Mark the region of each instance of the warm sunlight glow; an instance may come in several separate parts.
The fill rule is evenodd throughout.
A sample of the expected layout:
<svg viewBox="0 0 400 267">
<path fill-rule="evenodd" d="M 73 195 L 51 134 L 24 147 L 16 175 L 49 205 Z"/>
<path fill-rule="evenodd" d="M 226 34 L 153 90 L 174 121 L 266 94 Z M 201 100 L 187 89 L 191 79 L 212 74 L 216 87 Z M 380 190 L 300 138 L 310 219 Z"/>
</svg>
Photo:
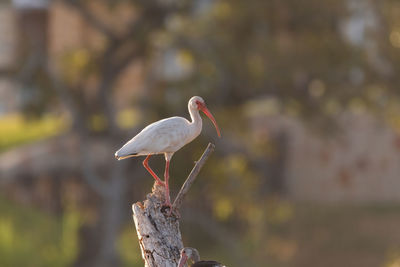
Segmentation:
<svg viewBox="0 0 400 267">
<path fill-rule="evenodd" d="M 400 31 L 392 31 L 390 35 L 390 41 L 393 47 L 398 48 L 400 48 Z"/>
</svg>

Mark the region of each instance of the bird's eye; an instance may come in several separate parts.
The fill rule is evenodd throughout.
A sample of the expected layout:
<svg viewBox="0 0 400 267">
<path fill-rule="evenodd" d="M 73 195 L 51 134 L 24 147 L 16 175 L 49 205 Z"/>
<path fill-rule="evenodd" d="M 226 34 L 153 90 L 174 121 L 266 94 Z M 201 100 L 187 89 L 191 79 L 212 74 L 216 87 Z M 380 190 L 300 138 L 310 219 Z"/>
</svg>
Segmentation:
<svg viewBox="0 0 400 267">
<path fill-rule="evenodd" d="M 197 106 L 197 108 L 199 108 L 203 106 L 203 103 L 201 101 L 197 100 L 195 101 L 197 102 L 195 102 Z"/>
</svg>

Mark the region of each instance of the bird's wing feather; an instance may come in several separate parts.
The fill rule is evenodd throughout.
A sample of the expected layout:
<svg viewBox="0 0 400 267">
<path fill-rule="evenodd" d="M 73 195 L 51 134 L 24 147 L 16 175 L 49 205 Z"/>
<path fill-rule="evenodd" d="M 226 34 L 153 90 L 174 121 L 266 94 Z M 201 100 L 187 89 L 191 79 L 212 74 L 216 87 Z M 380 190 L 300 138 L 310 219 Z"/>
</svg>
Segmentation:
<svg viewBox="0 0 400 267">
<path fill-rule="evenodd" d="M 129 141 L 119 150 L 121 155 L 128 155 L 132 153 L 137 153 L 138 155 L 153 154 L 168 152 L 174 152 L 187 143 L 181 140 L 187 140 L 190 133 L 189 126 L 188 128 L 189 122 L 185 118 L 179 117 L 172 117 L 170 118 L 164 119 L 153 123 L 144 128 L 143 130 Z"/>
<path fill-rule="evenodd" d="M 166 152 L 174 152 L 181 148 L 187 142 L 183 142 L 188 138 L 189 133 L 189 129 L 188 127 L 189 123 L 186 119 L 179 117 L 173 117 L 166 119 L 162 120 L 150 125 L 143 130 L 139 135 L 144 136 L 146 140 L 142 142 L 142 149 L 143 151 L 159 153 Z"/>
</svg>

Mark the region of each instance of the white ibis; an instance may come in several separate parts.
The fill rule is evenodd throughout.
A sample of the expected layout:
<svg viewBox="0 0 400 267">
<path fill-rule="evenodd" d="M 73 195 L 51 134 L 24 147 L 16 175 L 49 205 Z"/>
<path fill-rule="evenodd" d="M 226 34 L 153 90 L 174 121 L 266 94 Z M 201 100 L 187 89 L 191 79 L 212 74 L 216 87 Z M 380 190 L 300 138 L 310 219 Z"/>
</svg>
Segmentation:
<svg viewBox="0 0 400 267">
<path fill-rule="evenodd" d="M 201 262 L 199 253 L 195 248 L 187 247 L 186 247 L 181 250 L 181 257 L 178 264 L 178 267 L 183 267 L 188 260 L 191 259 L 193 263 L 190 267 L 227 267 L 216 261 L 202 261 Z"/>
<path fill-rule="evenodd" d="M 220 138 L 220 132 L 216 122 L 213 116 L 207 108 L 203 99 L 198 96 L 194 96 L 189 100 L 188 105 L 189 112 L 192 120 L 191 122 L 184 118 L 180 117 L 173 117 L 154 122 L 146 127 L 115 153 L 115 157 L 119 160 L 142 155 L 147 156 L 143 162 L 144 166 L 147 170 L 154 178 L 158 184 L 165 186 L 165 195 L 166 201 L 165 205 L 171 207 L 171 204 L 169 194 L 169 186 L 168 182 L 169 176 L 169 164 L 173 154 L 185 145 L 190 142 L 199 135 L 202 129 L 202 121 L 199 110 L 205 113 L 213 123 L 216 129 L 218 135 Z M 161 181 L 159 177 L 155 174 L 148 164 L 149 157 L 156 154 L 164 154 L 166 162 L 164 175 L 165 181 Z"/>
</svg>

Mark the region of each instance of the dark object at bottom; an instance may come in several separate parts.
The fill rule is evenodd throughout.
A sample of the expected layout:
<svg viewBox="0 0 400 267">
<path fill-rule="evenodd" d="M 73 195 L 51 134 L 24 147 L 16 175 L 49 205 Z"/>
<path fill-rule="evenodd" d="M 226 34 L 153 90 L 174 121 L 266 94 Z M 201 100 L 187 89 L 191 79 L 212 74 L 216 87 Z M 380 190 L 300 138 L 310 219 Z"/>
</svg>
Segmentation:
<svg viewBox="0 0 400 267">
<path fill-rule="evenodd" d="M 178 267 L 183 267 L 186 263 L 189 260 L 191 260 L 195 263 L 189 266 L 194 267 L 227 267 L 216 261 L 202 261 L 201 262 L 199 253 L 195 248 L 187 247 L 186 247 L 181 250 L 181 257 L 179 262 Z"/>
<path fill-rule="evenodd" d="M 191 267 L 225 267 L 222 264 L 216 261 L 199 261 L 191 265 Z"/>
</svg>

